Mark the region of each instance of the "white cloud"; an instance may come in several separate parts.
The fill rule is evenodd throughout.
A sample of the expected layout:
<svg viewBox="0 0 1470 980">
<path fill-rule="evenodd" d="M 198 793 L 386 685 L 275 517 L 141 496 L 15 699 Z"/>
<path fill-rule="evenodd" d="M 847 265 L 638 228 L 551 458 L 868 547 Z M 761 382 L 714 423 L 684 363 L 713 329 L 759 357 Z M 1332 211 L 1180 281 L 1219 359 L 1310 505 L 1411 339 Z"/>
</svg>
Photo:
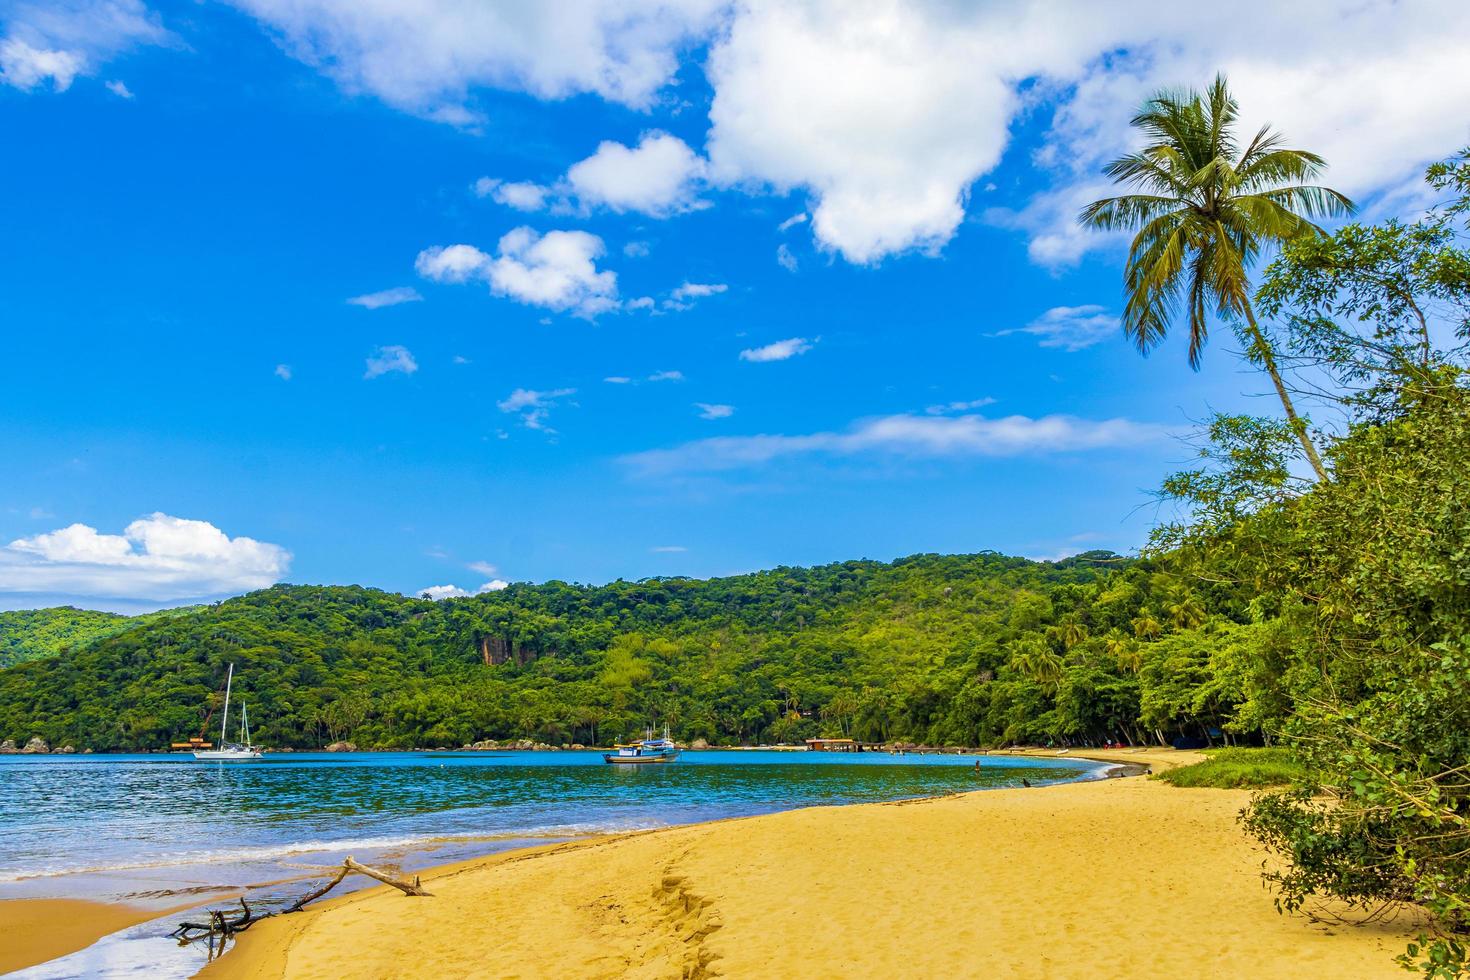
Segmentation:
<svg viewBox="0 0 1470 980">
<path fill-rule="evenodd" d="M 130 523 L 121 535 L 104 534 L 80 522 L 55 531 L 15 540 L 0 550 L 0 593 L 58 593 L 67 595 L 166 601 L 232 593 L 268 587 L 281 579 L 289 567 L 291 556 L 285 548 L 242 536 L 231 538 L 209 522 L 177 518 L 158 512 Z"/>
<path fill-rule="evenodd" d="M 488 269 L 492 290 L 527 304 L 544 306 L 556 310 L 571 310 L 580 315 L 590 316 L 616 308 L 616 273 L 597 269 L 595 263 L 605 252 L 600 237 L 581 231 L 551 231 L 542 236 L 523 226 L 503 236 L 499 243 L 499 255 Z"/>
<path fill-rule="evenodd" d="M 763 435 L 707 438 L 664 450 L 649 450 L 622 458 L 639 475 L 726 471 L 760 466 L 781 459 L 812 456 L 846 457 L 865 455 L 881 455 L 910 458 L 999 457 L 1047 454 L 1134 446 L 1158 440 L 1169 434 L 1165 427 L 1118 418 L 1096 421 L 1059 414 L 1036 418 L 1018 415 L 993 419 L 976 415 L 948 416 L 897 415 L 859 421 L 843 432 L 819 432 L 801 435 Z"/>
<path fill-rule="evenodd" d="M 635 108 L 648 108 L 678 68 L 678 51 L 710 30 L 723 0 L 654 0 L 585 0 L 553 4 L 496 4 L 455 0 L 233 0 L 268 25 L 288 52 L 332 77 L 348 92 L 372 94 L 396 108 L 459 125 L 469 125 L 480 119 L 469 95 L 472 89 L 483 86 L 522 91 L 543 99 L 560 99 L 584 92 Z"/>
<path fill-rule="evenodd" d="M 648 243 L 644 241 L 630 241 L 625 244 L 623 248 L 623 252 L 626 257 L 633 258 L 641 258 L 646 257 L 650 254 L 651 249 Z"/>
<path fill-rule="evenodd" d="M 77 53 L 61 50 L 37 49 L 15 38 L 5 38 L 0 44 L 0 80 L 14 87 L 29 91 L 50 78 L 53 91 L 65 92 L 83 67 L 84 61 Z"/>
<path fill-rule="evenodd" d="M 649 549 L 652 553 L 672 554 L 677 553 L 684 553 L 688 551 L 688 547 L 675 545 L 670 545 L 666 546 L 656 546 Z"/>
<path fill-rule="evenodd" d="M 415 596 L 429 599 L 433 601 L 439 601 L 447 599 L 466 597 L 472 594 L 456 585 L 446 584 L 426 587 L 416 591 Z"/>
<path fill-rule="evenodd" d="M 817 341 L 797 337 L 781 340 L 761 347 L 743 350 L 739 354 L 739 360 L 751 362 L 768 362 L 785 360 L 809 351 Z"/>
<path fill-rule="evenodd" d="M 413 594 L 418 597 L 426 597 L 433 601 L 441 601 L 446 599 L 463 598 L 502 590 L 508 587 L 509 583 L 505 580 L 495 579 L 484 583 L 471 592 L 453 584 L 437 585 L 423 588 Z"/>
<path fill-rule="evenodd" d="M 377 292 L 356 296 L 348 299 L 346 303 L 372 310 L 406 303 L 422 301 L 423 297 L 412 287 L 395 287 Z"/>
<path fill-rule="evenodd" d="M 523 425 L 531 429 L 553 434 L 555 430 L 549 428 L 546 423 L 551 409 L 560 400 L 576 393 L 576 388 L 565 388 L 545 391 L 517 388 L 506 398 L 497 402 L 497 407 L 504 413 L 519 413 Z"/>
<path fill-rule="evenodd" d="M 707 75 L 714 92 L 705 147 L 709 183 L 753 193 L 805 194 L 816 244 L 861 264 L 911 250 L 935 252 L 954 236 L 970 205 L 971 188 L 997 165 L 1023 112 L 1045 129 L 1044 146 L 1033 161 L 1049 175 L 1050 189 L 987 214 L 1027 234 L 1035 261 L 1062 266 L 1108 241 L 1075 228 L 1076 205 L 1095 195 L 1098 167 L 1132 139 L 1126 122 L 1144 96 L 1162 86 L 1206 83 L 1218 68 L 1226 70 L 1247 114 L 1245 131 L 1268 119 L 1297 144 L 1322 153 L 1333 166 L 1327 180 L 1357 197 L 1391 192 L 1466 141 L 1463 107 L 1470 102 L 1470 73 L 1462 69 L 1470 32 L 1470 5 L 1460 0 L 1361 0 L 1355 4 L 1250 0 L 1228 6 L 1163 8 L 1137 0 L 1108 4 L 1059 4 L 1042 0 L 1005 4 L 816 0 L 803 3 L 582 1 L 575 4 L 499 5 L 457 0 L 235 0 L 271 26 L 288 50 L 338 79 L 349 91 L 368 92 L 409 111 L 463 125 L 477 119 L 471 90 L 491 85 L 554 100 L 585 91 L 641 109 L 653 105 L 676 76 L 680 54 L 708 48 Z M 630 178 L 618 167 L 610 183 L 588 182 L 621 209 L 676 210 L 686 202 L 702 148 L 686 148 Z M 66 45 L 16 36 L 36 51 L 70 51 Z M 645 145 L 613 153 L 624 164 Z"/>
<path fill-rule="evenodd" d="M 489 255 L 470 245 L 458 244 L 449 246 L 435 246 L 421 251 L 416 258 L 415 269 L 422 277 L 441 283 L 462 283 L 484 276 L 492 260 Z"/>
<path fill-rule="evenodd" d="M 945 415 L 966 412 L 985 407 L 995 403 L 997 399 L 990 397 L 985 397 L 971 400 L 952 401 L 948 403 L 931 405 L 924 410 L 930 415 Z"/>
<path fill-rule="evenodd" d="M 659 131 L 643 134 L 638 145 L 632 148 L 613 141 L 603 141 L 594 154 L 569 168 L 565 180 L 567 188 L 583 206 L 605 207 L 616 212 L 636 212 L 655 217 L 663 217 L 699 207 L 698 190 L 706 169 L 705 161 L 696 154 L 679 138 Z"/>
<path fill-rule="evenodd" d="M 274 370 L 274 375 L 281 380 L 286 381 L 292 380 L 293 374 L 291 366 L 287 364 L 282 363 L 277 365 Z"/>
<path fill-rule="evenodd" d="M 805 223 L 809 217 L 806 212 L 799 212 L 784 220 L 778 226 L 778 231 L 784 233 L 794 226 Z"/>
<path fill-rule="evenodd" d="M 608 376 L 603 379 L 604 382 L 612 384 L 623 385 L 629 384 L 633 381 L 630 377 L 624 376 Z"/>
<path fill-rule="evenodd" d="M 648 376 L 647 380 L 651 382 L 676 381 L 684 381 L 684 374 L 678 370 L 663 370 L 652 373 Z"/>
<path fill-rule="evenodd" d="M 105 87 L 115 95 L 126 100 L 131 100 L 135 98 L 135 95 L 122 80 L 110 80 L 104 83 Z"/>
<path fill-rule="evenodd" d="M 507 182 L 488 177 L 481 177 L 473 184 L 475 193 L 482 198 L 489 196 L 498 203 L 523 211 L 537 211 L 546 206 L 550 189 L 533 182 Z"/>
<path fill-rule="evenodd" d="M 498 567 L 488 562 L 482 561 L 475 561 L 466 565 L 467 569 L 489 577 L 495 577 L 499 572 Z"/>
<path fill-rule="evenodd" d="M 419 253 L 414 266 L 420 275 L 437 282 L 462 283 L 477 279 L 488 282 L 493 293 L 528 304 L 589 317 L 618 308 L 616 273 L 596 268 L 596 262 L 604 253 L 603 239 L 583 231 L 552 231 L 542 235 L 523 225 L 501 237 L 494 257 L 470 245 L 435 246 Z"/>
<path fill-rule="evenodd" d="M 1010 17 L 978 5 L 913 5 L 880 0 L 861 4 L 764 4 L 745 7 L 710 53 L 709 73 L 715 89 L 707 150 L 716 182 L 784 191 L 805 187 L 812 195 L 811 224 L 818 243 L 855 263 L 871 263 L 897 251 L 937 249 L 950 239 L 962 219 L 967 185 L 999 162 L 1019 100 L 1008 77 L 1015 57 L 997 23 Z"/>
<path fill-rule="evenodd" d="M 390 373 L 412 374 L 418 370 L 418 365 L 411 352 L 401 345 L 389 345 L 377 348 L 374 354 L 366 359 L 365 379 L 371 379 Z"/>
<path fill-rule="evenodd" d="M 611 140 L 601 142 L 592 155 L 572 165 L 563 176 L 549 186 L 530 182 L 510 183 L 482 176 L 473 186 L 477 195 L 523 211 L 549 209 L 555 213 L 587 213 L 600 208 L 619 213 L 640 213 L 657 219 L 709 206 L 698 198 L 707 167 L 706 162 L 679 138 L 657 130 L 645 133 L 634 148 Z"/>
<path fill-rule="evenodd" d="M 656 305 L 653 298 L 645 296 L 630 300 L 625 304 L 625 308 L 630 311 L 649 309 L 653 309 Z"/>
<path fill-rule="evenodd" d="M 999 331 L 993 336 L 1005 336 L 1018 333 L 1034 335 L 1039 338 L 1039 347 L 1061 348 L 1069 352 L 1082 350 L 1122 333 L 1119 318 L 1097 305 L 1084 305 L 1075 307 L 1061 306 L 1050 308 L 1026 326 Z"/>
<path fill-rule="evenodd" d="M 696 408 L 700 409 L 699 418 L 707 420 L 714 420 L 727 418 L 733 415 L 735 410 L 733 406 L 724 404 L 694 403 Z"/>
<path fill-rule="evenodd" d="M 8 4 L 0 14 L 5 35 L 0 40 L 0 82 L 28 92 L 48 82 L 53 92 L 65 92 L 77 77 L 94 74 L 108 59 L 139 45 L 169 45 L 176 40 L 140 0 L 71 0 L 67 2 L 23 2 Z M 119 81 L 107 86 L 125 99 L 132 96 Z"/>
<path fill-rule="evenodd" d="M 1037 160 L 1056 174 L 1055 188 L 1023 208 L 1036 261 L 1063 265 L 1098 244 L 1073 229 L 1079 187 L 1131 140 L 1127 120 L 1145 95 L 1163 86 L 1204 85 L 1218 68 L 1226 70 L 1247 114 L 1246 132 L 1268 119 L 1297 144 L 1322 153 L 1333 165 L 1329 180 L 1359 196 L 1388 189 L 1465 142 L 1463 105 L 1470 103 L 1470 75 L 1462 67 L 1470 37 L 1470 6 L 1456 0 L 1427 0 L 1412 5 L 1376 0 L 1356 4 L 1247 2 L 1226 7 L 1161 9 L 1142 0 L 1113 5 L 999 4 L 914 4 L 877 0 L 861 4 L 772 4 L 741 7 L 710 53 L 710 77 L 715 89 L 708 152 L 716 180 L 783 191 L 802 187 L 814 196 L 813 231 L 819 243 L 859 263 L 911 248 L 938 248 L 953 235 L 963 215 L 969 184 L 997 164 L 1021 110 L 1055 111 L 1047 149 Z"/>
<path fill-rule="evenodd" d="M 724 284 L 705 284 L 686 281 L 672 290 L 663 303 L 663 308 L 678 311 L 684 311 L 693 308 L 693 300 L 727 292 L 728 286 Z"/>
<path fill-rule="evenodd" d="M 686 281 L 671 292 L 670 298 L 676 301 L 680 301 L 692 298 L 701 298 L 726 292 L 728 288 L 726 284 L 706 284 L 694 283 Z"/>
<path fill-rule="evenodd" d="M 778 246 L 776 253 L 776 257 L 778 264 L 789 272 L 797 272 L 799 265 L 797 258 L 787 244 L 783 243 Z"/>
</svg>

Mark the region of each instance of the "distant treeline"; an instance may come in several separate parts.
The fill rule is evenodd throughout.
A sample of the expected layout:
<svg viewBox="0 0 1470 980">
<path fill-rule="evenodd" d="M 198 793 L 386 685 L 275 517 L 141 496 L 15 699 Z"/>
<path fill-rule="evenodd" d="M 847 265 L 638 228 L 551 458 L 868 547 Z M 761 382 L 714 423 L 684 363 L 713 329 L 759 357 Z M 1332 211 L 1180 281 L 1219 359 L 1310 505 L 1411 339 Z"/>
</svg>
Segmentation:
<svg viewBox="0 0 1470 980">
<path fill-rule="evenodd" d="M 586 587 L 556 582 L 437 602 L 361 588 L 280 586 L 210 606 L 157 616 L 60 648 L 56 655 L 0 671 L 0 737 L 105 750 L 155 749 L 200 731 L 229 663 L 236 664 L 235 697 L 247 700 L 261 745 L 307 747 L 347 738 L 364 747 L 455 746 L 485 738 L 606 743 L 667 722 L 678 738 L 716 743 L 787 742 L 822 734 L 946 744 L 1152 740 L 1229 729 L 1246 694 L 1238 665 L 1256 632 L 1245 601 L 1225 589 L 1200 589 L 1145 562 L 1097 551 L 1052 564 L 999 555 L 917 556 L 892 563 L 857 561 L 710 580 L 664 579 Z M 61 608 L 35 621 L 48 623 L 96 615 Z M 1262 719 L 1253 717 L 1237 734 L 1257 738 Z M 26 626 L 9 622 L 12 639 Z"/>
</svg>

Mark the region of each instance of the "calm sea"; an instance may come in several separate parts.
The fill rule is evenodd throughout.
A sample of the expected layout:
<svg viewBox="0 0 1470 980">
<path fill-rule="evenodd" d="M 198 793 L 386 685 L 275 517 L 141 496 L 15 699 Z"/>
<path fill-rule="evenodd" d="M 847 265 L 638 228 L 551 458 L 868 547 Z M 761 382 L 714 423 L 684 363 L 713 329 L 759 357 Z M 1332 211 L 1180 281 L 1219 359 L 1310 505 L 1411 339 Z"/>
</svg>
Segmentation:
<svg viewBox="0 0 1470 980">
<path fill-rule="evenodd" d="M 593 752 L 281 754 L 253 763 L 199 763 L 184 755 L 0 756 L 0 897 L 92 897 L 169 907 L 245 889 L 253 904 L 272 905 L 308 890 L 307 882 L 350 853 L 360 860 L 412 869 L 557 839 L 770 812 L 798 807 L 911 798 L 967 790 L 1071 780 L 1099 775 L 1103 766 L 1078 760 L 983 756 L 855 754 L 760 751 L 685 752 L 675 764 L 644 767 L 608 766 Z M 162 923 L 33 971 L 30 976 L 186 976 L 200 965 L 160 935 Z"/>
</svg>

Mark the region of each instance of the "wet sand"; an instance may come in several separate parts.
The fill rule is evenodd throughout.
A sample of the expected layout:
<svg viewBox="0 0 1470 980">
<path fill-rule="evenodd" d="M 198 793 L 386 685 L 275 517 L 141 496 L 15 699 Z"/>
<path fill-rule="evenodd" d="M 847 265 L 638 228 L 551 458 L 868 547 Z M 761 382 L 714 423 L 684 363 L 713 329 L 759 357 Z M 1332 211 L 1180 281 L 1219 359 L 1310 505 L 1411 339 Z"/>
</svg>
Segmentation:
<svg viewBox="0 0 1470 980">
<path fill-rule="evenodd" d="M 159 910 L 119 904 L 69 899 L 16 899 L 0 901 L 0 974 L 38 964 L 84 948 L 106 935 L 158 916 Z"/>
<path fill-rule="evenodd" d="M 1410 920 L 1359 926 L 1277 914 L 1259 876 L 1263 855 L 1242 833 L 1235 816 L 1250 797 L 1245 791 L 1178 789 L 1143 777 L 1030 789 L 996 790 L 914 802 L 817 808 L 541 847 L 448 866 L 422 875 L 434 898 L 413 898 L 379 887 L 255 926 L 232 952 L 200 974 L 207 978 L 556 977 L 759 977 L 786 975 L 833 977 L 1115 977 L 1390 978 L 1404 975 L 1393 959 L 1415 928 Z M 1190 758 L 1182 752 L 1086 752 L 1086 756 L 1164 767 Z"/>
</svg>

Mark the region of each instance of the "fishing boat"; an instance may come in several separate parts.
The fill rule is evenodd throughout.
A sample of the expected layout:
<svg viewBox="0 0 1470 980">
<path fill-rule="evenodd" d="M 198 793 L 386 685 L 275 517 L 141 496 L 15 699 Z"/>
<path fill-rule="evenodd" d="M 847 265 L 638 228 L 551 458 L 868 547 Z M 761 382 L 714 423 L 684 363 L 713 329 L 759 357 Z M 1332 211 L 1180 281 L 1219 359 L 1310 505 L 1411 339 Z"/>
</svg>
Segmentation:
<svg viewBox="0 0 1470 980">
<path fill-rule="evenodd" d="M 263 758 L 262 752 L 251 744 L 248 725 L 248 710 L 245 704 L 241 703 L 241 725 L 239 742 L 229 742 L 228 737 L 228 720 L 233 672 L 233 664 L 229 664 L 221 728 L 221 740 L 218 748 L 200 748 L 193 751 L 194 758 L 199 761 L 231 762 L 259 760 Z"/>
<path fill-rule="evenodd" d="M 611 764 L 646 764 L 669 763 L 675 761 L 680 753 L 677 746 L 669 737 L 666 725 L 662 738 L 655 738 L 653 728 L 648 730 L 644 739 L 625 745 L 615 745 L 613 752 L 603 754 L 604 762 Z"/>
</svg>

